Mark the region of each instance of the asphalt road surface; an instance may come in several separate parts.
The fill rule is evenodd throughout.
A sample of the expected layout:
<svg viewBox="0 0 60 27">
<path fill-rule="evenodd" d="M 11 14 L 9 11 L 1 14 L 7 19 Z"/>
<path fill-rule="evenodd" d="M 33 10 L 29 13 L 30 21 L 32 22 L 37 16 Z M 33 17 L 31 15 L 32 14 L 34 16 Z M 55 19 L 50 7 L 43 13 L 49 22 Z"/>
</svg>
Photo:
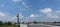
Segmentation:
<svg viewBox="0 0 60 27">
<path fill-rule="evenodd" d="M 51 25 L 39 24 L 28 24 L 30 25 L 25 24 L 21 24 L 21 27 L 60 27 L 60 26 L 55 26 Z"/>
</svg>

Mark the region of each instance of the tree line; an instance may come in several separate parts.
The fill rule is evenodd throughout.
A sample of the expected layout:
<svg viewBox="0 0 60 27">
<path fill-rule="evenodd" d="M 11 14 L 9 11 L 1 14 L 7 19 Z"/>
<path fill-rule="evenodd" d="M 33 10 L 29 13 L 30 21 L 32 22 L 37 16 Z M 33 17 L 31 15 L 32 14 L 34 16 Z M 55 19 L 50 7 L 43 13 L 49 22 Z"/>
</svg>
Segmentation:
<svg viewBox="0 0 60 27">
<path fill-rule="evenodd" d="M 0 21 L 0 25 L 13 25 L 13 23 L 9 21 L 7 22 Z M 50 23 L 55 24 L 56 23 L 60 23 L 60 22 L 40 22 L 32 21 L 34 22 L 33 23 L 37 24 L 38 23 L 48 23 L 49 24 Z M 18 23 L 14 22 L 14 25 Z M 25 22 L 22 22 L 23 25 Z M 28 23 L 32 23 L 32 22 L 28 22 Z"/>
<path fill-rule="evenodd" d="M 8 21 L 9 22 L 6 22 L 0 21 L 0 25 L 12 25 L 12 23 Z"/>
</svg>

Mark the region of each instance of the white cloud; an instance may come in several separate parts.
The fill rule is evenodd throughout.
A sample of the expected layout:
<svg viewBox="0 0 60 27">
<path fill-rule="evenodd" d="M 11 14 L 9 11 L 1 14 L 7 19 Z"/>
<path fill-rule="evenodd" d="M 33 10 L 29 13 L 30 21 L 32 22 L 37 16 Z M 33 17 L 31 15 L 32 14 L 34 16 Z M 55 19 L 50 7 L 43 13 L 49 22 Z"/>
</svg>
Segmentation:
<svg viewBox="0 0 60 27">
<path fill-rule="evenodd" d="M 35 18 L 39 16 L 40 15 L 35 14 L 31 14 L 30 17 L 31 18 Z"/>
<path fill-rule="evenodd" d="M 11 16 L 9 16 L 9 14 L 5 12 L 1 12 L 0 10 L 0 20 L 4 21 L 8 21 L 11 20 Z"/>
<path fill-rule="evenodd" d="M 59 15 L 60 11 L 54 11 L 50 8 L 45 8 L 41 10 L 38 11 L 42 13 L 42 12 L 45 13 L 46 17 L 45 15 L 45 18 L 60 18 Z M 42 17 L 44 17 L 44 14 L 42 14 Z"/>
<path fill-rule="evenodd" d="M 33 14 L 31 14 L 30 17 L 35 17 L 35 15 Z"/>
<path fill-rule="evenodd" d="M 19 15 L 20 18 L 23 18 L 24 17 L 21 12 Z"/>
<path fill-rule="evenodd" d="M 25 2 L 21 2 L 24 7 L 27 8 L 29 7 Z"/>
<path fill-rule="evenodd" d="M 60 11 L 56 11 L 55 14 L 56 15 L 60 17 Z"/>
<path fill-rule="evenodd" d="M 0 16 L 3 16 L 4 17 L 8 15 L 8 13 L 4 12 L 0 12 Z"/>
<path fill-rule="evenodd" d="M 52 11 L 52 9 L 50 8 L 46 8 L 39 10 L 40 12 L 47 13 L 51 13 Z"/>
<path fill-rule="evenodd" d="M 23 0 L 21 0 L 11 0 L 14 2 L 19 2 Z"/>
<path fill-rule="evenodd" d="M 0 12 L 0 16 L 6 16 L 6 15 Z"/>
<path fill-rule="evenodd" d="M 16 22 L 17 20 L 17 15 L 15 16 L 13 16 L 10 14 L 9 13 L 0 11 L 0 21 L 5 21 L 3 22 L 8 21 Z M 23 13 L 19 13 L 19 17 L 20 19 L 25 17 L 21 14 Z"/>
<path fill-rule="evenodd" d="M 50 18 L 59 18 L 59 16 L 52 14 L 48 14 L 47 17 Z"/>
<path fill-rule="evenodd" d="M 13 16 L 11 20 L 12 21 L 17 22 L 17 15 L 15 16 Z M 19 19 L 23 19 L 24 17 L 21 12 L 20 14 L 19 12 Z"/>
<path fill-rule="evenodd" d="M 21 3 L 24 5 L 26 5 L 26 3 L 24 2 Z"/>
<path fill-rule="evenodd" d="M 56 13 L 60 13 L 60 11 L 56 11 Z"/>
</svg>

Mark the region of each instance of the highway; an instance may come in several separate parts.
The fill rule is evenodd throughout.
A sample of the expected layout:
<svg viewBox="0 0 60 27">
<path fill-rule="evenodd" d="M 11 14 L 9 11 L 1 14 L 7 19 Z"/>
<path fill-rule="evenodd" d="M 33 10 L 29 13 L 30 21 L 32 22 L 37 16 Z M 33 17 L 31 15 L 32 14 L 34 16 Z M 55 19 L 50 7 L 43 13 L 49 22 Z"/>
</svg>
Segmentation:
<svg viewBox="0 0 60 27">
<path fill-rule="evenodd" d="M 30 25 L 26 24 L 20 24 L 20 27 L 60 27 L 60 26 L 49 25 L 41 24 L 28 24 Z"/>
<path fill-rule="evenodd" d="M 55 26 L 51 25 L 39 24 L 35 24 L 33 25 L 29 25 L 29 27 L 60 27 L 60 26 Z"/>
</svg>

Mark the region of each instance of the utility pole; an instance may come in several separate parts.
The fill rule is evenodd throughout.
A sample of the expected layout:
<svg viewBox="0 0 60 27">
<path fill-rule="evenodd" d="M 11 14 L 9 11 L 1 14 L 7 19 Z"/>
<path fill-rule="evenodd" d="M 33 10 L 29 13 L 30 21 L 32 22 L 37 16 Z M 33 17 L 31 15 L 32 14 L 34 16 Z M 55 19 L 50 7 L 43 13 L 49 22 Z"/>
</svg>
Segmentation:
<svg viewBox="0 0 60 27">
<path fill-rule="evenodd" d="M 20 27 L 19 17 L 19 13 L 18 12 L 17 19 L 17 26 Z"/>
</svg>

